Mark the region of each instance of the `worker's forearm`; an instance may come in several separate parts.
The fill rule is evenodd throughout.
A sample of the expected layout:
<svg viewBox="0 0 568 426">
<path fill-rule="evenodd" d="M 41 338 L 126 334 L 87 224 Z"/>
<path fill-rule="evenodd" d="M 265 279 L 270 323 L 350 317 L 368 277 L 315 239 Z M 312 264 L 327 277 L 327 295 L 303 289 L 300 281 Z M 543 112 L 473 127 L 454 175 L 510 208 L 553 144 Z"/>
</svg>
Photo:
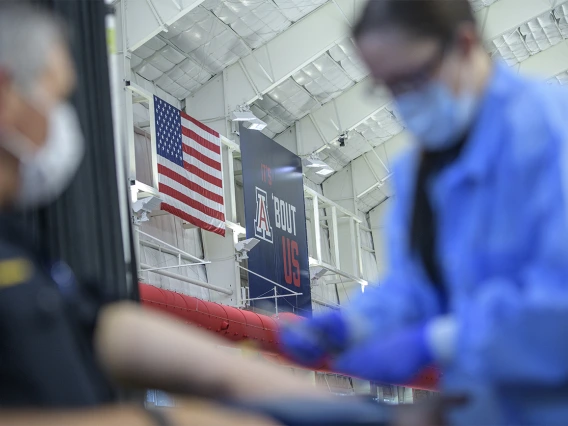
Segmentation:
<svg viewBox="0 0 568 426">
<path fill-rule="evenodd" d="M 63 411 L 51 410 L 38 410 L 36 411 L 28 409 L 24 410 L 4 410 L 0 411 L 0 425 L 21 426 L 97 426 L 101 425 L 110 426 L 154 426 L 152 419 L 143 409 L 135 407 L 120 407 L 112 407 L 88 410 L 67 410 Z"/>
<path fill-rule="evenodd" d="M 97 349 L 102 362 L 114 376 L 141 386 L 159 388 L 176 392 L 189 393 L 209 397 L 245 398 L 290 395 L 316 395 L 318 391 L 307 383 L 289 374 L 269 365 L 256 363 L 227 353 L 217 347 L 222 341 L 167 316 L 144 309 L 136 305 L 122 303 L 108 308 L 101 314 L 97 335 Z M 280 384 L 275 389 L 273 383 Z"/>
<path fill-rule="evenodd" d="M 156 419 L 143 409 L 135 406 L 109 406 L 101 408 L 68 410 L 33 410 L 29 409 L 11 410 L 0 410 L 0 425 L 21 426 L 155 426 L 159 424 Z M 236 425 L 259 426 L 277 426 L 272 420 L 265 419 L 249 413 L 232 411 L 220 406 L 198 400 L 188 400 L 178 399 L 175 408 L 162 409 L 162 414 L 168 423 L 174 426 L 203 425 L 212 426 L 229 426 Z"/>
</svg>

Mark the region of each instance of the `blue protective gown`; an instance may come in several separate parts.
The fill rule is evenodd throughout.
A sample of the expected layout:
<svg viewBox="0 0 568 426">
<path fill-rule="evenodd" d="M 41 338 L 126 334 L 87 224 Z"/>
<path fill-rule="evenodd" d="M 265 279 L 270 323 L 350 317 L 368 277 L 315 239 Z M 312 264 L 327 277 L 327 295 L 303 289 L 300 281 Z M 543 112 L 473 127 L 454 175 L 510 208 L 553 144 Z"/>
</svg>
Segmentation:
<svg viewBox="0 0 568 426">
<path fill-rule="evenodd" d="M 438 232 L 438 260 L 448 288 L 450 312 L 458 322 L 456 355 L 453 361 L 444 367 L 443 386 L 447 390 L 461 389 L 470 391 L 476 398 L 467 410 L 462 410 L 454 420 L 461 424 L 568 424 L 568 219 L 565 169 L 568 165 L 568 93 L 561 88 L 547 85 L 520 77 L 504 65 L 497 64 L 483 100 L 478 118 L 461 156 L 436 177 L 428 188 Z M 421 265 L 409 249 L 409 233 L 419 152 L 416 148 L 398 162 L 393 175 L 396 197 L 387 222 L 389 265 L 389 274 L 381 284 L 367 290 L 345 311 L 347 315 L 370 327 L 367 331 L 376 338 L 403 326 L 427 320 L 443 313 L 436 293 Z"/>
</svg>

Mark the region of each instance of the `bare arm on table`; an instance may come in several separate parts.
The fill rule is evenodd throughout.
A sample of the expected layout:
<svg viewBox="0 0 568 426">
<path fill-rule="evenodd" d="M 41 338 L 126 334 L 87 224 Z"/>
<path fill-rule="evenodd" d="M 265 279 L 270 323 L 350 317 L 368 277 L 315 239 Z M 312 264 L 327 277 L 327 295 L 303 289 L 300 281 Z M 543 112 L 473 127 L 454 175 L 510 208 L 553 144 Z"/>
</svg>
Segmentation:
<svg viewBox="0 0 568 426">
<path fill-rule="evenodd" d="M 168 316 L 145 309 L 131 303 L 118 303 L 107 308 L 101 313 L 96 340 L 99 357 L 112 376 L 135 385 L 200 396 L 242 399 L 321 396 L 326 395 L 311 384 L 275 367 L 226 353 L 216 346 L 224 342 Z"/>
</svg>

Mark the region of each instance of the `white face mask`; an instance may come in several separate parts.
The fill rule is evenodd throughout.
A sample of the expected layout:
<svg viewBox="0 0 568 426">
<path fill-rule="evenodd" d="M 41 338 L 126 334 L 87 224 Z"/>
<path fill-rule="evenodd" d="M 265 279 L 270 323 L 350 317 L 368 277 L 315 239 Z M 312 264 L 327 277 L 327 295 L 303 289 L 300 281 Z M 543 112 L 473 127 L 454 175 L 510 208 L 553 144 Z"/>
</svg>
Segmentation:
<svg viewBox="0 0 568 426">
<path fill-rule="evenodd" d="M 75 174 L 82 160 L 84 152 L 84 141 L 77 116 L 73 107 L 66 103 L 62 103 L 52 110 L 48 117 L 47 139 L 42 147 L 38 150 L 33 143 L 21 135 L 8 135 L 1 145 L 20 161 L 20 185 L 17 197 L 14 203 L 16 207 L 23 208 L 35 207 L 49 203 L 58 198 L 67 187 Z"/>
</svg>

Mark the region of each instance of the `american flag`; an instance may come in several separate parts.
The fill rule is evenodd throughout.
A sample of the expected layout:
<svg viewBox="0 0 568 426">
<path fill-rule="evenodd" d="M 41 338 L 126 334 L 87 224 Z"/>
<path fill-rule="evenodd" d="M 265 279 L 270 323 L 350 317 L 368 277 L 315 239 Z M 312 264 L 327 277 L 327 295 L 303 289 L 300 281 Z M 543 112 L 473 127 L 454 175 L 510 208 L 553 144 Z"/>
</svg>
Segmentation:
<svg viewBox="0 0 568 426">
<path fill-rule="evenodd" d="M 225 236 L 225 212 L 223 192 L 221 141 L 218 133 L 158 97 L 154 96 L 154 105 L 159 182 L 159 190 L 162 200 L 161 209 L 201 228 Z"/>
</svg>

